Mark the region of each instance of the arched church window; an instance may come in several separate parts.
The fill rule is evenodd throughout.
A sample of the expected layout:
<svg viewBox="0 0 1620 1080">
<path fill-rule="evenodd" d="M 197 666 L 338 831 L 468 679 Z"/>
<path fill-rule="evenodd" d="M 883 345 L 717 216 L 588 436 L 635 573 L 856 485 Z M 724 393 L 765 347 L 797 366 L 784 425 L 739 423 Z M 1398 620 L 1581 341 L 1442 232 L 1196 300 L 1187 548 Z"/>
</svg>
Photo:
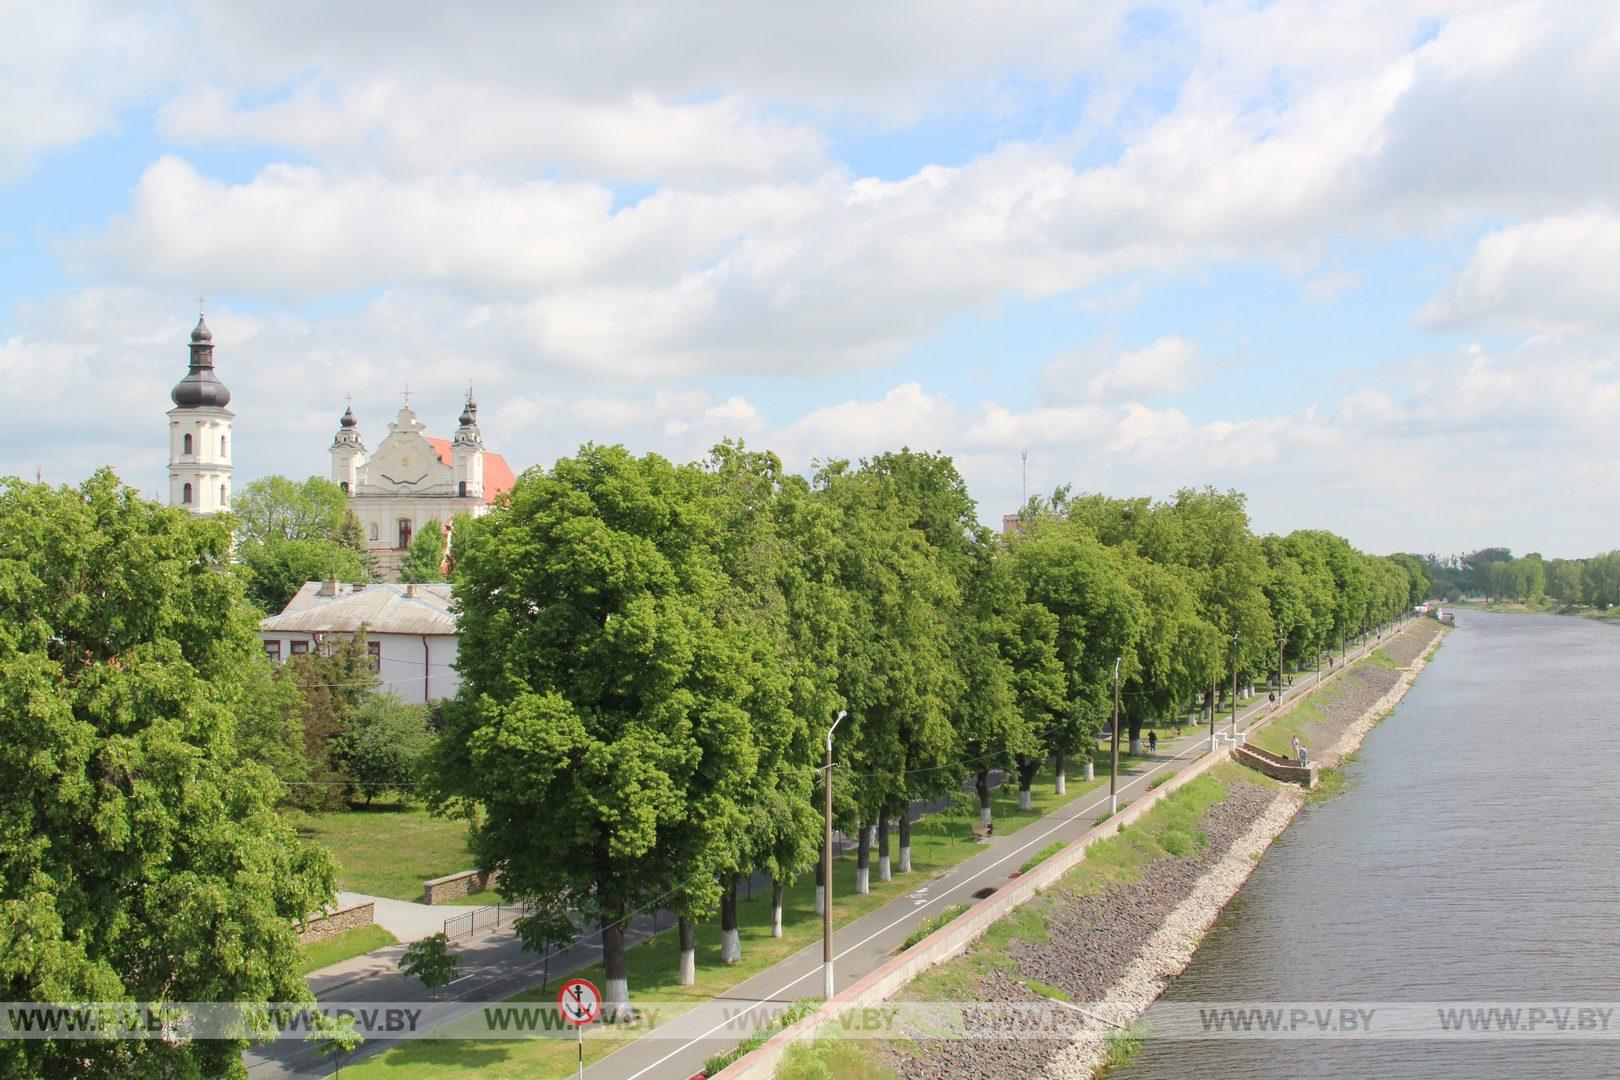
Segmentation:
<svg viewBox="0 0 1620 1080">
<path fill-rule="evenodd" d="M 368 531 L 369 540 L 376 541 L 379 539 L 379 529 L 377 524 L 374 522 L 369 525 L 369 533 Z"/>
<path fill-rule="evenodd" d="M 189 483 L 184 483 L 182 490 L 182 504 L 188 504 L 192 503 L 192 485 Z M 190 437 L 187 436 L 188 442 Z"/>
<path fill-rule="evenodd" d="M 227 455 L 227 437 L 222 435 L 220 439 L 220 455 L 223 457 Z"/>
<path fill-rule="evenodd" d="M 458 495 L 464 498 L 467 494 L 467 482 L 464 480 L 459 482 L 458 487 Z"/>
<path fill-rule="evenodd" d="M 399 549 L 405 549 L 409 548 L 412 537 L 412 524 L 410 519 L 402 518 L 397 521 L 398 535 L 398 541 L 397 545 Z"/>
<path fill-rule="evenodd" d="M 193 436 L 189 433 L 183 434 L 183 454 L 190 455 L 193 453 Z"/>
<path fill-rule="evenodd" d="M 347 480 L 340 482 L 340 487 L 346 495 L 350 492 L 350 486 Z"/>
<path fill-rule="evenodd" d="M 221 484 L 219 490 L 219 506 L 224 507 L 227 503 L 227 492 L 226 485 Z"/>
</svg>

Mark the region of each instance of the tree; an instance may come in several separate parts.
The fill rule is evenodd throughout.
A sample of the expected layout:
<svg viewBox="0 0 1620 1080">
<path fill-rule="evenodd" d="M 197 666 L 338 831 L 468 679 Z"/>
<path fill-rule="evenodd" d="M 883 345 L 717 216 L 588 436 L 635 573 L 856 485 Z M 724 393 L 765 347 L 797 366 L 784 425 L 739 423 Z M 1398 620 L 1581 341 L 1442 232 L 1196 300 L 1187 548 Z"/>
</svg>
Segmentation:
<svg viewBox="0 0 1620 1080">
<path fill-rule="evenodd" d="M 275 678 L 294 689 L 293 703 L 303 739 L 303 755 L 308 771 L 308 784 L 301 795 L 295 790 L 295 801 L 307 807 L 340 808 L 355 788 L 342 752 L 356 713 L 378 686 L 377 676 L 372 670 L 363 631 L 348 640 L 320 643 L 313 651 L 288 658 L 279 668 Z"/>
<path fill-rule="evenodd" d="M 443 570 L 444 554 L 444 535 L 439 521 L 429 521 L 423 529 L 414 536 L 400 567 L 400 580 L 404 582 L 439 582 L 446 578 Z"/>
<path fill-rule="evenodd" d="M 409 705 L 396 695 L 384 692 L 370 694 L 352 710 L 345 728 L 336 738 L 335 751 L 339 770 L 369 805 L 378 791 L 385 789 L 407 792 L 418 776 L 419 765 L 432 741 L 425 707 Z"/>
<path fill-rule="evenodd" d="M 572 944 L 579 933 L 578 927 L 558 903 L 536 897 L 525 900 L 526 913 L 514 923 L 514 929 L 525 950 L 541 956 L 543 967 L 541 993 L 544 994 L 549 983 L 549 965 L 552 954 Z"/>
<path fill-rule="evenodd" d="M 587 446 L 543 474 L 531 470 L 512 489 L 508 508 L 457 529 L 457 592 L 460 608 L 462 692 L 444 709 L 444 726 L 429 758 L 435 805 L 446 813 L 482 807 L 470 841 L 480 869 L 499 870 L 514 895 L 548 897 L 558 911 L 601 924 L 607 1020 L 629 1019 L 630 1003 L 625 957 L 625 926 L 634 912 L 725 867 L 724 857 L 760 758 L 746 706 L 757 657 L 746 632 L 720 614 L 738 602 L 712 546 L 716 525 L 713 486 L 698 467 L 677 467 L 654 455 L 634 459 L 621 447 Z M 536 830 L 540 818 L 559 823 L 556 829 Z"/>
<path fill-rule="evenodd" d="M 439 991 L 452 981 L 460 959 L 450 952 L 448 936 L 442 931 L 408 944 L 398 963 L 399 969 L 406 974 L 418 978 L 436 999 Z"/>
<path fill-rule="evenodd" d="M 102 469 L 76 489 L 0 480 L 0 733 L 0 911 L 0 989 L 10 1001 L 308 1001 L 294 923 L 331 900 L 334 872 L 327 854 L 302 842 L 274 806 L 283 789 L 266 767 L 241 755 L 235 714 L 261 651 L 237 578 L 224 571 L 232 540 L 225 522 L 153 505 Z M 0 1040 L 0 1075 L 242 1075 L 240 1041 L 49 1042 Z"/>
<path fill-rule="evenodd" d="M 316 1012 L 311 1027 L 310 1040 L 315 1042 L 321 1056 L 334 1058 L 334 1076 L 340 1076 L 343 1057 L 361 1046 L 365 1040 L 355 1029 L 356 1025 L 355 1016 L 347 1014 L 330 1015 Z"/>
<path fill-rule="evenodd" d="M 304 582 L 331 578 L 353 581 L 368 580 L 367 547 L 358 521 L 348 509 L 347 496 L 336 484 L 316 476 L 299 483 L 282 476 L 268 476 L 249 483 L 236 494 L 232 504 L 232 520 L 236 530 L 238 564 L 244 575 L 248 594 L 267 612 L 279 612 Z"/>
<path fill-rule="evenodd" d="M 265 613 L 279 613 L 306 582 L 323 580 L 364 581 L 369 578 L 364 559 L 350 548 L 329 540 L 307 539 L 290 540 L 273 537 L 265 541 L 241 544 L 237 550 L 237 568 L 242 576 L 247 596 Z"/>
</svg>

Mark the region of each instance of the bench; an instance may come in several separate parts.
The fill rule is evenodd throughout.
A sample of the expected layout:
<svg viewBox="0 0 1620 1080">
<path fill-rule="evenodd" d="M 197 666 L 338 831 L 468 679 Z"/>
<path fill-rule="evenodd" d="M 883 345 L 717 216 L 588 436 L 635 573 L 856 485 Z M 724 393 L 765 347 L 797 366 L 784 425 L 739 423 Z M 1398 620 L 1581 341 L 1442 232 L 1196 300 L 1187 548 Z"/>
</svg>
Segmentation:
<svg viewBox="0 0 1620 1080">
<path fill-rule="evenodd" d="M 994 827 L 993 823 L 978 822 L 972 826 L 972 833 L 975 838 L 980 839 L 984 839 L 993 835 Z"/>
</svg>

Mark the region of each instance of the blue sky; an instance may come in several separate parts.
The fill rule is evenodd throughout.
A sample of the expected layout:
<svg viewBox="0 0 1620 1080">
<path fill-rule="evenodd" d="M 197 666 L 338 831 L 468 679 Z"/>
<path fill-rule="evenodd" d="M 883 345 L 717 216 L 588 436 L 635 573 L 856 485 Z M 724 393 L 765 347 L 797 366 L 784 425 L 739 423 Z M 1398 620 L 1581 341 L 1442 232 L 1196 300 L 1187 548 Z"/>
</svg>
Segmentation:
<svg viewBox="0 0 1620 1080">
<path fill-rule="evenodd" d="M 166 391 L 182 372 L 197 294 L 206 293 L 221 375 L 235 394 L 238 476 L 319 473 L 346 393 L 374 444 L 408 382 L 432 431 L 449 431 L 467 383 L 476 386 L 487 440 L 516 466 L 546 465 L 589 438 L 691 459 L 724 435 L 775 448 L 792 467 L 904 445 L 953 453 L 990 521 L 1017 504 L 1024 449 L 1031 484 L 1159 495 L 1203 483 L 1246 490 L 1258 528 L 1328 527 L 1373 550 L 1451 551 L 1493 543 L 1569 556 L 1617 546 L 1612 479 L 1620 462 L 1620 211 L 1620 19 L 1596 4 L 1281 3 L 959 5 L 945 19 L 933 5 L 600 5 L 558 12 L 504 4 L 281 6 L 14 4 L 0 18 L 0 472 L 71 482 L 102 463 L 153 493 L 164 481 Z"/>
</svg>

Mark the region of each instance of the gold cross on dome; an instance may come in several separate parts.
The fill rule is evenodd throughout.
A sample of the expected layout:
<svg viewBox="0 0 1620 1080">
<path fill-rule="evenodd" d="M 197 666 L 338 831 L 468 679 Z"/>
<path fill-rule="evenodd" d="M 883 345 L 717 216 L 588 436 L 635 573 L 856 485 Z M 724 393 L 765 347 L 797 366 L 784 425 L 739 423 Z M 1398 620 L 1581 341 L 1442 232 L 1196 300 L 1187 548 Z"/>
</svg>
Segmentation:
<svg viewBox="0 0 1620 1080">
<path fill-rule="evenodd" d="M 198 298 L 199 310 L 199 317 L 204 316 L 206 300 L 204 295 L 200 293 Z"/>
<path fill-rule="evenodd" d="M 413 392 L 410 388 L 408 384 L 406 384 L 402 392 L 402 396 L 404 405 L 407 409 L 409 406 L 409 402 Z"/>
</svg>

